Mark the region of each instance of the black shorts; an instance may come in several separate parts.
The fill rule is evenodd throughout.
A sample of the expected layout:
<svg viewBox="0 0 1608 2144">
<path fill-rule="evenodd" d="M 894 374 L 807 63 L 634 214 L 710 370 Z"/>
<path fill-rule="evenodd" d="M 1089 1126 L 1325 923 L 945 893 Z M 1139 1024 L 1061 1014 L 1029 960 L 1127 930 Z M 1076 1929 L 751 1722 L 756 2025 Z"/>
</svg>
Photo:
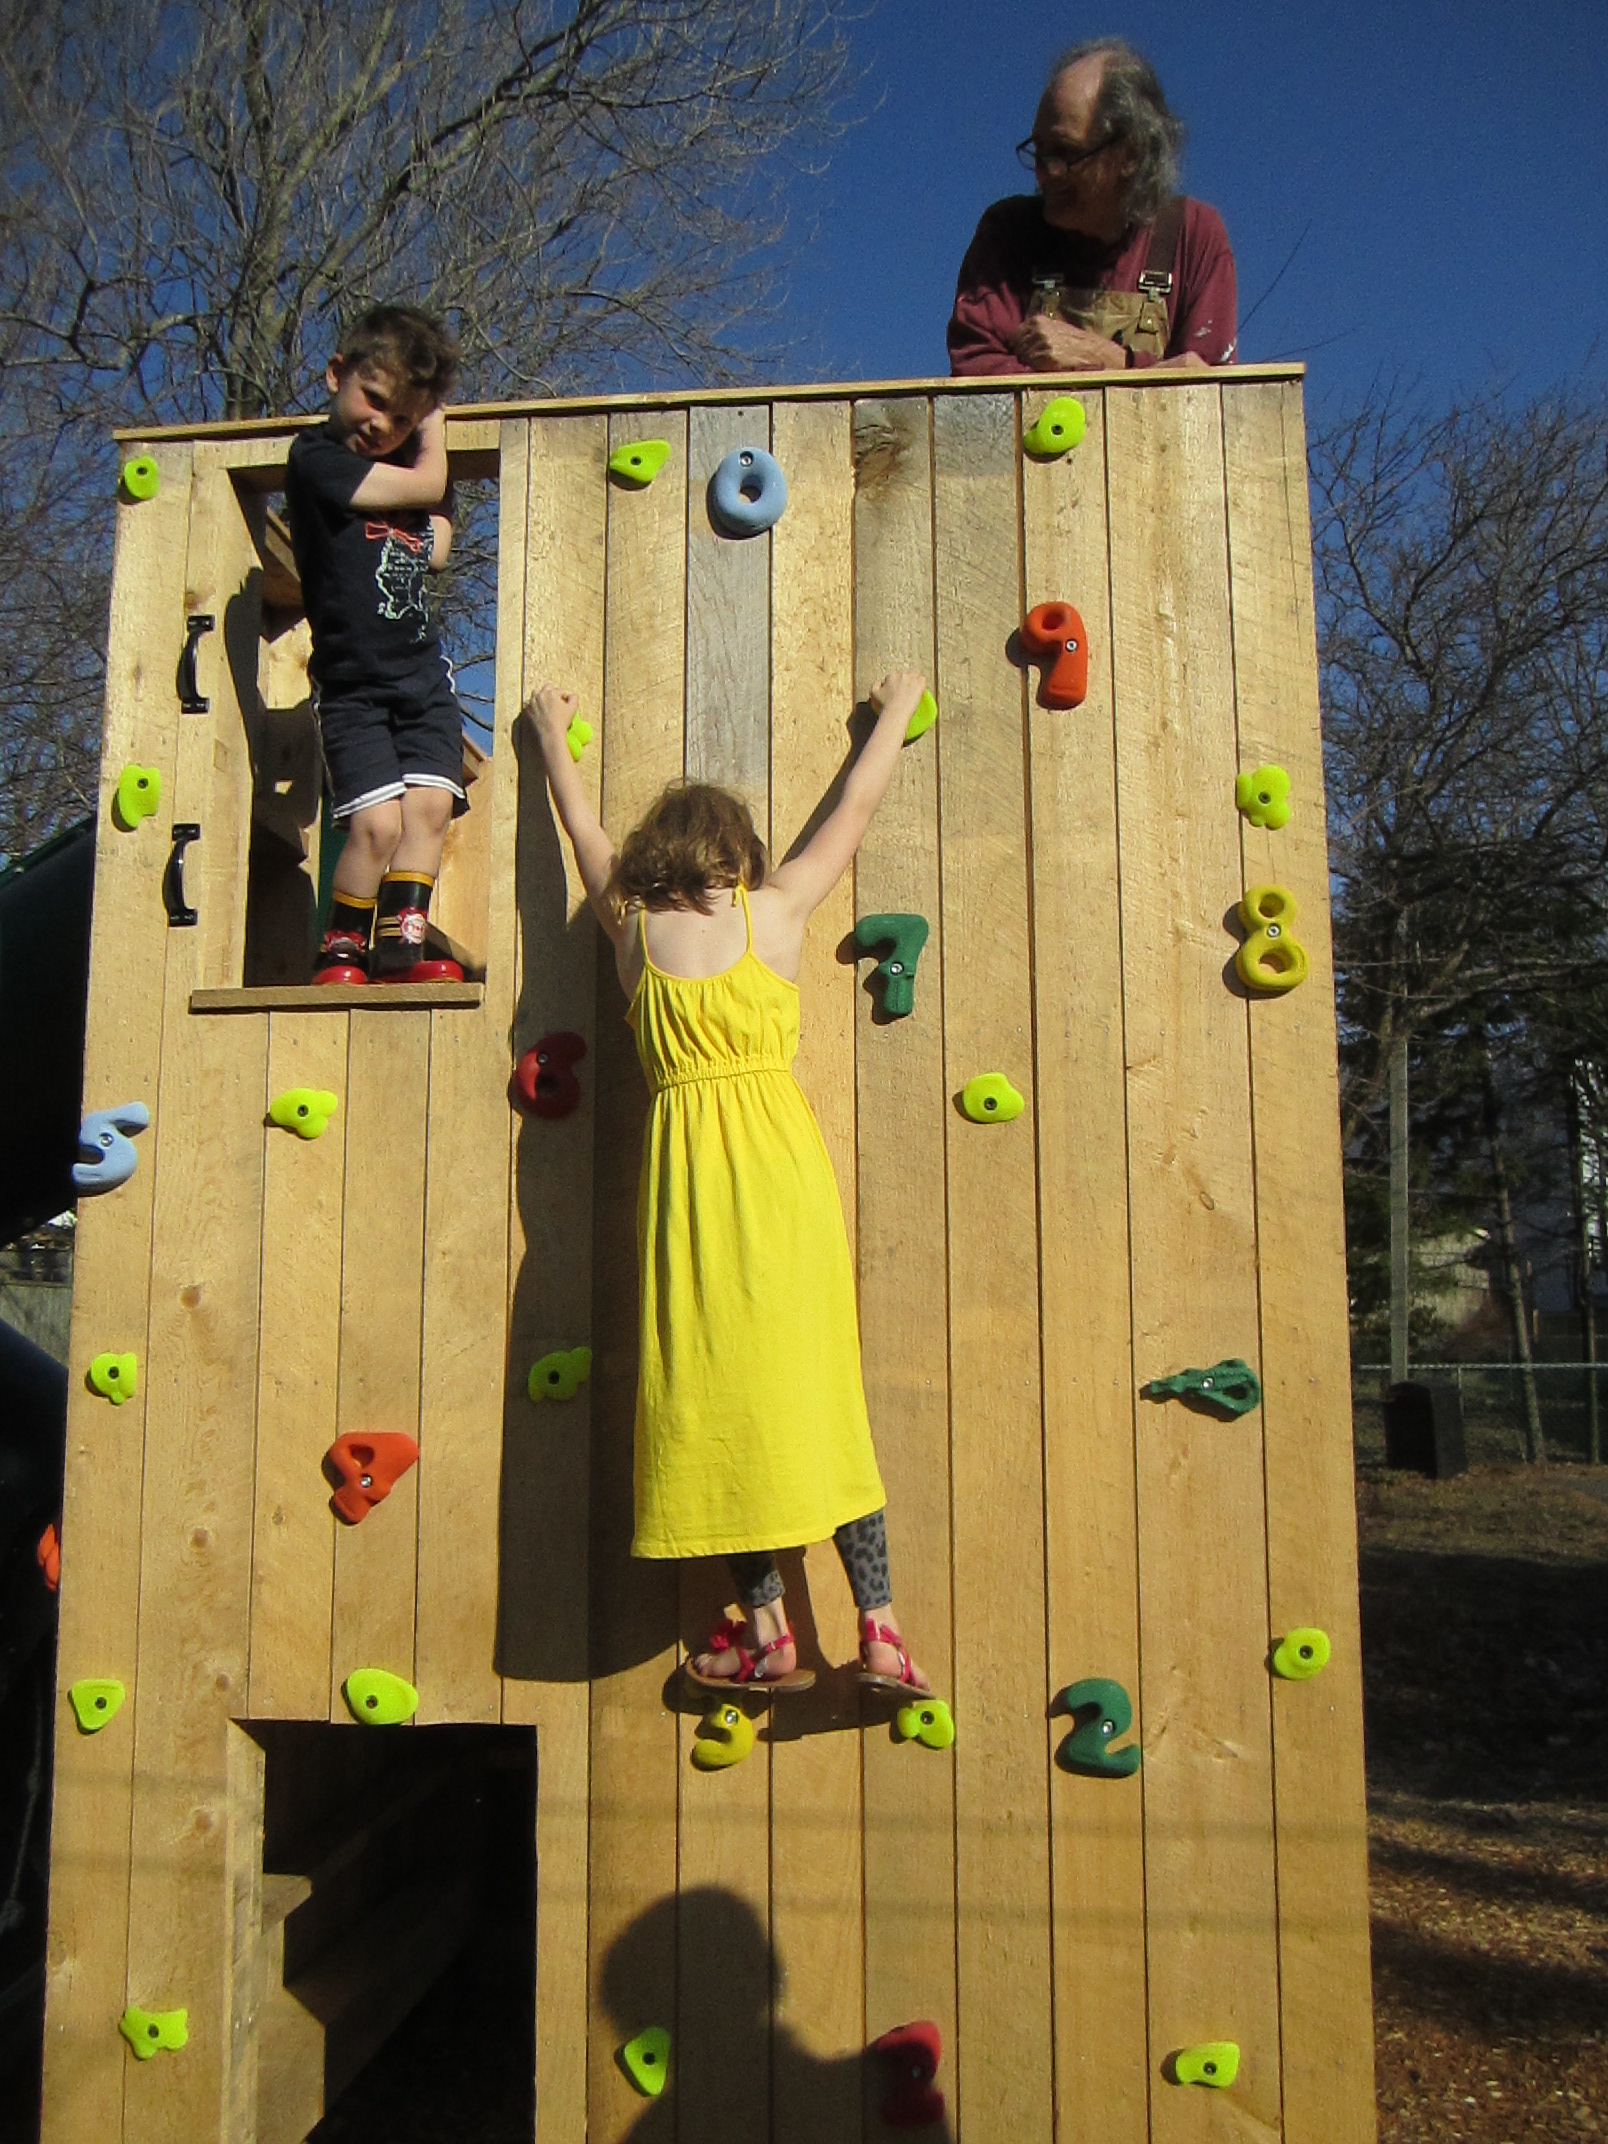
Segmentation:
<svg viewBox="0 0 1608 2144">
<path fill-rule="evenodd" d="M 334 818 L 340 821 L 360 809 L 401 797 L 409 786 L 440 787 L 453 793 L 455 816 L 468 808 L 463 783 L 463 715 L 452 688 L 451 675 L 443 659 L 437 675 L 426 670 L 401 680 L 319 691 L 316 704 Z"/>
</svg>

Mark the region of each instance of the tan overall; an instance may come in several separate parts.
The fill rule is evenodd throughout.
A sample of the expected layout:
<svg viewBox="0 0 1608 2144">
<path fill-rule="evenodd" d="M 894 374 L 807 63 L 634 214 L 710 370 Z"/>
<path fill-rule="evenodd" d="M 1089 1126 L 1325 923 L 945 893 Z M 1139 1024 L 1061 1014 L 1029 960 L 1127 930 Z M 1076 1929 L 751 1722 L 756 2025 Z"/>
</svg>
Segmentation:
<svg viewBox="0 0 1608 2144">
<path fill-rule="evenodd" d="M 1173 287 L 1172 267 L 1182 222 L 1183 198 L 1175 196 L 1163 206 L 1151 230 L 1145 265 L 1136 292 L 1081 288 L 1068 284 L 1052 271 L 1034 275 L 1029 315 L 1062 318 L 1137 352 L 1165 356 L 1170 333 L 1169 297 Z"/>
</svg>

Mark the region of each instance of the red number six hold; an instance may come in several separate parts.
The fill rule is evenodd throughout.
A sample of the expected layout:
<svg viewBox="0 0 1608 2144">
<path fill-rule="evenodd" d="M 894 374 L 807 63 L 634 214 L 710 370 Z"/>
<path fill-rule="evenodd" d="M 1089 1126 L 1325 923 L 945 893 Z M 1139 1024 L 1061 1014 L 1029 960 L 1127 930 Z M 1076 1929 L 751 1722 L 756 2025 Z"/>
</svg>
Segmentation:
<svg viewBox="0 0 1608 2144">
<path fill-rule="evenodd" d="M 525 1107 L 540 1118 L 561 1118 L 574 1111 L 581 1099 L 581 1084 L 572 1066 L 587 1053 L 584 1037 L 571 1031 L 557 1031 L 543 1036 L 519 1061 L 514 1079 Z"/>
</svg>

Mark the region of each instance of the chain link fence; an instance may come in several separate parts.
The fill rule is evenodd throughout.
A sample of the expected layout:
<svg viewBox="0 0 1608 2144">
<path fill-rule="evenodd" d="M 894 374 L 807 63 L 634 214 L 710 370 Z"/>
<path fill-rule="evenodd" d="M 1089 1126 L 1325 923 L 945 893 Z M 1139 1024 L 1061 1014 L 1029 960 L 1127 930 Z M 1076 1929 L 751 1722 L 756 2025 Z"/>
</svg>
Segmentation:
<svg viewBox="0 0 1608 2144">
<path fill-rule="evenodd" d="M 1525 1456 L 1523 1370 L 1517 1362 L 1412 1363 L 1409 1377 L 1455 1384 L 1461 1397 L 1467 1454 L 1471 1464 L 1523 1462 Z M 1608 1364 L 1537 1362 L 1534 1368 L 1541 1421 L 1549 1458 L 1585 1463 L 1590 1453 L 1590 1389 L 1595 1379 L 1602 1439 L 1608 1436 Z M 1363 1465 L 1384 1465 L 1383 1396 L 1391 1380 L 1388 1364 L 1353 1363 L 1353 1414 L 1357 1461 Z"/>
</svg>

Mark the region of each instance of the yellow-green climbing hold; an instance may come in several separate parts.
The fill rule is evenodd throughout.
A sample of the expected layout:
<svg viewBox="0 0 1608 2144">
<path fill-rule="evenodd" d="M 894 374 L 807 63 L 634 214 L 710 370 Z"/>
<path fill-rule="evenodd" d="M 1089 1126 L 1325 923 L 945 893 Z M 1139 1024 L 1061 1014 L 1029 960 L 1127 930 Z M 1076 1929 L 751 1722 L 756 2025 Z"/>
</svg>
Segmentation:
<svg viewBox="0 0 1608 2144">
<path fill-rule="evenodd" d="M 1234 2083 L 1241 2051 L 1235 2042 L 1217 2043 L 1204 2043 L 1179 2051 L 1174 2060 L 1174 2070 L 1179 2082 L 1226 2089 Z"/>
<path fill-rule="evenodd" d="M 125 831 L 134 831 L 140 822 L 158 811 L 161 797 L 161 780 L 158 768 L 129 764 L 122 769 L 116 788 L 113 801 L 115 822 Z"/>
<path fill-rule="evenodd" d="M 119 2020 L 119 2029 L 139 2059 L 148 2060 L 160 2051 L 177 2052 L 187 2044 L 187 2012 L 184 2008 L 155 2013 L 130 2005 Z"/>
<path fill-rule="evenodd" d="M 1236 776 L 1235 806 L 1250 824 L 1270 830 L 1278 830 L 1288 823 L 1292 813 L 1290 776 L 1281 766 L 1268 764 Z"/>
<path fill-rule="evenodd" d="M 620 2061 L 634 2085 L 644 2096 L 657 2097 L 663 2092 L 667 2079 L 672 2037 L 666 2027 L 647 2026 L 620 2049 Z"/>
<path fill-rule="evenodd" d="M 1045 407 L 1036 422 L 1023 433 L 1023 448 L 1037 459 L 1055 459 L 1079 445 L 1086 433 L 1086 416 L 1082 405 L 1075 397 L 1063 396 L 1054 399 Z"/>
<path fill-rule="evenodd" d="M 116 1405 L 120 1405 L 136 1394 L 138 1389 L 138 1357 L 133 1351 L 121 1353 L 108 1351 L 96 1356 L 89 1365 L 88 1380 L 90 1387 Z"/>
<path fill-rule="evenodd" d="M 86 1734 L 96 1733 L 113 1719 L 125 1701 L 125 1689 L 121 1681 L 111 1678 L 84 1678 L 71 1685 L 68 1692 L 69 1701 L 81 1731 Z"/>
<path fill-rule="evenodd" d="M 566 1401 L 574 1397 L 580 1384 L 588 1381 L 593 1353 L 585 1346 L 571 1350 L 553 1351 L 537 1361 L 529 1373 L 527 1384 L 528 1397 L 534 1402 L 550 1400 Z"/>
<path fill-rule="evenodd" d="M 618 448 L 609 456 L 608 465 L 610 473 L 625 483 L 637 488 L 644 488 L 650 484 L 666 463 L 671 451 L 669 441 L 651 439 L 630 443 Z"/>
<path fill-rule="evenodd" d="M 270 1102 L 268 1114 L 274 1125 L 293 1131 L 304 1140 L 313 1140 L 322 1135 L 332 1114 L 339 1108 L 339 1097 L 333 1092 L 302 1087 L 285 1091 Z"/>
<path fill-rule="evenodd" d="M 924 1746 L 941 1750 L 951 1746 L 955 1739 L 955 1728 L 949 1705 L 940 1699 L 926 1698 L 901 1707 L 896 1716 L 896 1730 L 902 1739 L 920 1741 Z"/>
<path fill-rule="evenodd" d="M 160 487 L 160 470 L 155 458 L 149 454 L 131 458 L 123 464 L 120 476 L 122 488 L 129 499 L 138 502 L 146 501 L 156 496 Z"/>
<path fill-rule="evenodd" d="M 1275 1649 L 1272 1658 L 1273 1671 L 1284 1679 L 1301 1680 L 1311 1679 L 1326 1667 L 1331 1657 L 1331 1643 L 1326 1633 L 1319 1628 L 1305 1627 L 1292 1630 L 1281 1640 Z"/>
<path fill-rule="evenodd" d="M 984 1124 L 1009 1121 L 1019 1116 L 1024 1108 L 1024 1098 L 1002 1073 L 991 1072 L 974 1076 L 963 1088 L 960 1100 L 961 1111 L 973 1121 Z"/>
<path fill-rule="evenodd" d="M 365 1724 L 380 1726 L 399 1724 L 411 1718 L 418 1708 L 418 1691 L 401 1677 L 379 1668 L 364 1668 L 352 1671 L 343 1685 L 343 1695 L 354 1717 Z"/>
<path fill-rule="evenodd" d="M 937 704 L 931 691 L 924 689 L 907 724 L 903 741 L 907 744 L 914 741 L 926 733 L 936 722 L 938 715 Z"/>
</svg>

